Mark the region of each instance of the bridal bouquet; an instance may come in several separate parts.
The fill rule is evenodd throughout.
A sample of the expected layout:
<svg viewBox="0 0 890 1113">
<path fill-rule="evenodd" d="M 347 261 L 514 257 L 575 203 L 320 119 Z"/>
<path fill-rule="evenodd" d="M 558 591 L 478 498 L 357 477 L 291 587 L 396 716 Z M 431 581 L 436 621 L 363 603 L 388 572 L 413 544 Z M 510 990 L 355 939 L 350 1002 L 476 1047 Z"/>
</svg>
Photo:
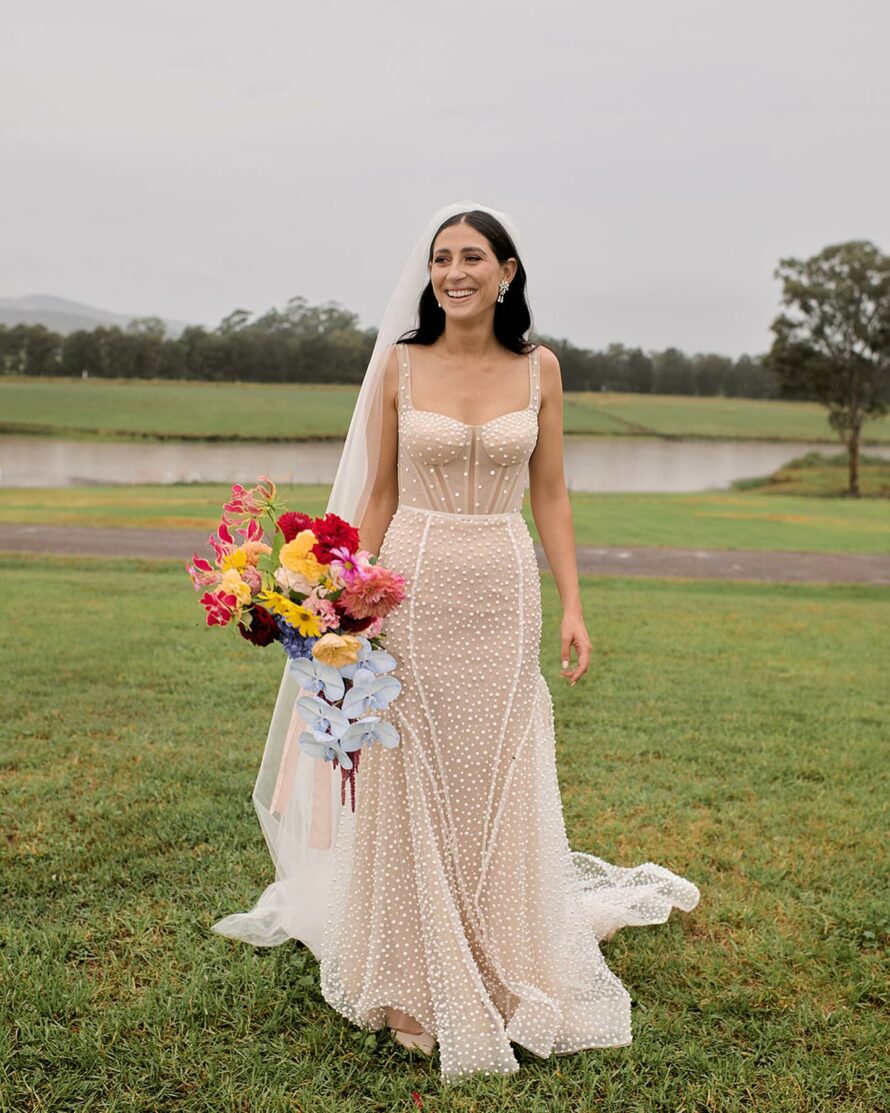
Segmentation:
<svg viewBox="0 0 890 1113">
<path fill-rule="evenodd" d="M 263 475 L 253 489 L 233 485 L 231 500 L 224 505 L 220 524 L 208 540 L 216 555 L 213 562 L 196 555 L 185 566 L 204 607 L 208 626 L 231 627 L 256 646 L 281 643 L 304 693 L 295 704 L 308 728 L 298 738 L 302 750 L 341 769 L 341 803 L 349 781 L 351 808 L 355 808 L 355 776 L 361 749 L 376 742 L 388 748 L 398 745 L 400 735 L 380 714 L 398 694 L 402 685 L 391 673 L 397 661 L 383 649 L 382 620 L 404 599 L 404 578 L 377 563 L 373 556 L 359 547 L 359 531 L 333 513 L 314 519 L 302 513 L 286 510 L 277 500 L 276 485 Z M 263 527 L 263 518 L 268 520 L 268 537 Z"/>
</svg>

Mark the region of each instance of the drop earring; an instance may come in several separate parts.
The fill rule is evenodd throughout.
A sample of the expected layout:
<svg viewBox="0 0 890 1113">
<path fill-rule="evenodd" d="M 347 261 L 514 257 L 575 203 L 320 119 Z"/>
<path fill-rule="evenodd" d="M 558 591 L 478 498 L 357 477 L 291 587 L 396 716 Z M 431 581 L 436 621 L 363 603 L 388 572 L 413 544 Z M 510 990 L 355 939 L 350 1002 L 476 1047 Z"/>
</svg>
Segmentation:
<svg viewBox="0 0 890 1113">
<path fill-rule="evenodd" d="M 504 297 L 508 290 L 510 283 L 502 279 L 499 284 L 497 300 L 499 303 L 503 303 Z"/>
</svg>

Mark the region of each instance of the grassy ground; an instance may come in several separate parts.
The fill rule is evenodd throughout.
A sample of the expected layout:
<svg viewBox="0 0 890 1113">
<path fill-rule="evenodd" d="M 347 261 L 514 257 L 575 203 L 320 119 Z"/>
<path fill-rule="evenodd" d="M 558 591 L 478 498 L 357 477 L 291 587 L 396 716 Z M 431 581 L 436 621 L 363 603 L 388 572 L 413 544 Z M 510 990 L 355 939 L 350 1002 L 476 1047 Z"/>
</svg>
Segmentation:
<svg viewBox="0 0 890 1113">
<path fill-rule="evenodd" d="M 0 627 L 3 707 L 0 724 L 7 811 L 3 847 L 6 909 L 0 949 L 5 991 L 0 1002 L 0 1110 L 235 1110 L 367 1113 L 415 1110 L 414 1090 L 428 1113 L 720 1111 L 876 1111 L 888 1103 L 878 1051 L 886 1035 L 887 983 L 880 956 L 890 917 L 880 899 L 887 793 L 884 735 L 889 709 L 884 667 L 890 647 L 890 595 L 874 588 L 586 579 L 585 605 L 596 649 L 590 676 L 570 691 L 557 679 L 556 591 L 544 577 L 546 625 L 543 663 L 556 703 L 560 771 L 570 842 L 616 862 L 659 861 L 692 878 L 703 889 L 700 908 L 661 927 L 627 930 L 604 946 L 608 961 L 635 998 L 633 1046 L 543 1061 L 521 1051 L 521 1073 L 444 1087 L 434 1062 L 408 1056 L 384 1035 L 356 1030 L 323 1002 L 312 957 L 296 943 L 258 951 L 209 932 L 215 918 L 248 906 L 270 879 L 270 864 L 249 799 L 281 670 L 281 657 L 203 628 L 195 596 L 181 568 L 164 563 L 0 557 L 6 621 Z"/>
<path fill-rule="evenodd" d="M 329 386 L 115 380 L 37 379 L 11 376 L 0 378 L 0 432 L 32 432 L 38 434 L 131 439 L 135 438 L 292 440 L 344 437 L 356 395 L 356 388 Z M 572 435 L 649 435 L 837 442 L 829 428 L 824 408 L 814 403 L 609 393 L 567 394 L 565 428 Z M 890 443 L 890 422 L 871 421 L 864 425 L 863 443 Z"/>
<path fill-rule="evenodd" d="M 773 480 L 758 481 L 735 491 L 686 494 L 576 494 L 572 496 L 578 544 L 596 545 L 667 546 L 706 548 L 875 553 L 890 553 L 890 513 L 886 499 L 871 497 L 855 500 L 824 495 L 845 486 L 844 467 L 806 460 L 811 464 L 782 469 Z M 200 528 L 209 531 L 218 523 L 217 515 L 230 489 L 223 485 L 127 486 L 48 489 L 0 489 L 0 523 L 9 522 L 157 528 Z M 281 487 L 288 505 L 315 514 L 324 511 L 328 488 L 319 486 Z M 862 465 L 863 494 L 890 493 L 890 461 Z M 526 506 L 526 516 L 533 529 L 533 522 Z"/>
</svg>

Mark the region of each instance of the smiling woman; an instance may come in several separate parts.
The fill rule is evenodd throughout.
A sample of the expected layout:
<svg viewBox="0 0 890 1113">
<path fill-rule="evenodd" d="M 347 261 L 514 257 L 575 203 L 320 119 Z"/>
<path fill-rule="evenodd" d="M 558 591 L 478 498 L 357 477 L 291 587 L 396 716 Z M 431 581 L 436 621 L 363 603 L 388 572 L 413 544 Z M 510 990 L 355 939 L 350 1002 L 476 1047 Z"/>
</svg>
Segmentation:
<svg viewBox="0 0 890 1113">
<path fill-rule="evenodd" d="M 268 806 L 259 813 L 278 857 L 277 877 L 251 913 L 226 918 L 215 930 L 264 946 L 301 937 L 320 957 L 322 993 L 330 1005 L 361 1028 L 391 1027 L 398 1041 L 428 1054 L 438 1044 L 443 1077 L 452 1082 L 475 1072 L 508 1073 L 519 1069 L 514 1042 L 542 1057 L 630 1043 L 630 995 L 605 962 L 598 944 L 621 927 L 664 922 L 674 907 L 692 909 L 700 897 L 694 884 L 653 863 L 623 869 L 568 846 L 556 770 L 553 704 L 540 662 L 542 615 L 540 581 L 532 538 L 521 512 L 524 490 L 530 485 L 532 511 L 563 606 L 559 645 L 562 679 L 574 686 L 587 672 L 592 648 L 581 607 L 572 518 L 563 469 L 562 392 L 557 357 L 529 340 L 524 268 L 505 216 L 469 204 L 441 214 L 404 271 L 418 314 L 415 328 L 388 311 L 357 406 L 329 509 L 359 523 L 362 545 L 405 579 L 406 602 L 386 620 L 385 636 L 402 688 L 398 703 L 382 711 L 403 740 L 397 748 L 371 747 L 363 758 L 355 810 L 329 811 L 329 791 L 298 782 L 277 820 Z M 260 798 L 311 763 L 287 763 L 285 742 L 294 731 L 295 678 L 284 677 L 258 785 Z M 325 821 L 313 823 L 317 798 Z M 403 288 L 391 304 L 404 308 Z"/>
</svg>

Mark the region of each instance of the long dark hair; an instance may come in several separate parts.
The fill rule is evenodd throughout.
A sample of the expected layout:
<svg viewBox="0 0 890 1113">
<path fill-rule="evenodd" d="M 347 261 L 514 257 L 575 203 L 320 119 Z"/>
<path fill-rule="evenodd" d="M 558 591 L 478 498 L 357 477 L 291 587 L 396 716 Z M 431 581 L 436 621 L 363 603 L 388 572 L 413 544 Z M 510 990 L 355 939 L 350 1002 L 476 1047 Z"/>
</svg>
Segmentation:
<svg viewBox="0 0 890 1113">
<path fill-rule="evenodd" d="M 513 240 L 501 223 L 489 213 L 479 210 L 473 210 L 451 216 L 442 223 L 432 238 L 428 262 L 432 262 L 434 245 L 438 236 L 445 228 L 463 222 L 471 226 L 488 240 L 499 262 L 503 264 L 510 258 L 516 258 L 517 269 L 502 303 L 496 303 L 493 326 L 496 338 L 504 347 L 517 354 L 527 354 L 536 346 L 522 337 L 531 328 L 531 314 L 526 298 L 526 272 Z M 430 280 L 421 294 L 418 306 L 419 327 L 402 335 L 400 343 L 431 345 L 445 331 L 445 312 L 439 307 Z"/>
</svg>

